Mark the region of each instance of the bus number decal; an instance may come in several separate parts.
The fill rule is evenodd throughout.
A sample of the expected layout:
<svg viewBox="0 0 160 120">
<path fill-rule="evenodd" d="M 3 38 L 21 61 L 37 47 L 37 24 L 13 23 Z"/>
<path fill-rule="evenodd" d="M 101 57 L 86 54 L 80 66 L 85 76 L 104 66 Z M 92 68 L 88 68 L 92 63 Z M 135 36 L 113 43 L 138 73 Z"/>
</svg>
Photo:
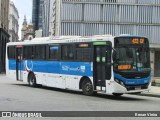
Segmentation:
<svg viewBox="0 0 160 120">
<path fill-rule="evenodd" d="M 131 69 L 131 65 L 119 65 L 118 68 L 118 70 L 124 70 Z"/>
</svg>

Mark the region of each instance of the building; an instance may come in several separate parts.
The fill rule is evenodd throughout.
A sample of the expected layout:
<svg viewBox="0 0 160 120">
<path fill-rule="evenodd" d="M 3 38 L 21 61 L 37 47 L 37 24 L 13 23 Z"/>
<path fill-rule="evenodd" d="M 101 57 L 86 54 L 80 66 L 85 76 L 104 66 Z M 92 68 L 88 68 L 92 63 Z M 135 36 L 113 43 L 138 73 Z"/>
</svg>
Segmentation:
<svg viewBox="0 0 160 120">
<path fill-rule="evenodd" d="M 49 34 L 58 36 L 59 35 L 70 35 L 87 36 L 103 34 L 109 34 L 117 36 L 121 34 L 131 34 L 144 36 L 148 37 L 150 41 L 151 51 L 151 57 L 152 77 L 160 77 L 160 61 L 159 63 L 160 55 L 160 39 L 159 41 L 160 35 L 159 33 L 160 29 L 160 0 L 51 0 L 50 7 L 50 22 Z"/>
<path fill-rule="evenodd" d="M 0 0 L 1 5 L 0 8 L 1 11 L 0 12 L 1 17 L 0 20 L 0 27 L 2 28 L 7 32 L 8 32 L 9 20 L 8 18 L 9 14 L 9 0 Z"/>
<path fill-rule="evenodd" d="M 19 23 L 18 25 L 19 18 L 19 14 L 17 9 L 12 1 L 10 1 L 9 14 L 9 28 L 10 42 L 18 42 L 19 37 L 18 36 Z"/>
<path fill-rule="evenodd" d="M 42 36 L 44 37 L 48 37 L 49 35 L 49 25 L 50 19 L 49 21 L 50 15 L 50 4 L 51 6 L 50 1 L 54 1 L 52 0 L 44 0 L 42 7 L 43 10 L 42 15 Z"/>
<path fill-rule="evenodd" d="M 9 42 L 9 36 L 8 32 L 9 20 L 8 18 L 9 14 L 9 0 L 0 0 L 0 73 L 3 72 L 5 72 L 5 57 L 6 47 L 6 43 Z"/>
<path fill-rule="evenodd" d="M 52 0 L 33 0 L 32 16 L 32 22 L 34 27 L 34 31 L 41 30 L 42 30 L 42 36 L 47 37 L 45 36 L 49 36 L 49 24 L 50 8 L 50 1 L 54 1 Z"/>
<path fill-rule="evenodd" d="M 59 18 L 60 20 L 61 15 L 57 15 L 60 13 L 61 9 L 58 8 L 61 8 L 61 2 L 56 0 L 51 0 L 50 3 L 50 14 L 49 18 L 50 16 L 49 27 L 49 35 L 53 36 L 57 36 L 60 35 L 60 30 L 61 24 Z"/>
<path fill-rule="evenodd" d="M 43 37 L 42 36 L 42 29 L 38 30 L 36 30 L 35 33 L 35 38 Z"/>
<path fill-rule="evenodd" d="M 24 20 L 22 25 L 21 34 L 21 39 L 22 41 L 27 40 L 31 40 L 35 37 L 35 33 L 33 28 L 33 24 L 30 22 L 28 25 L 27 21 L 26 16 L 24 16 Z"/>
<path fill-rule="evenodd" d="M 33 0 L 32 3 L 33 1 L 32 12 L 32 19 L 33 27 L 34 31 L 41 29 L 42 29 L 42 12 L 43 10 L 42 9 L 44 1 L 45 0 Z"/>
</svg>

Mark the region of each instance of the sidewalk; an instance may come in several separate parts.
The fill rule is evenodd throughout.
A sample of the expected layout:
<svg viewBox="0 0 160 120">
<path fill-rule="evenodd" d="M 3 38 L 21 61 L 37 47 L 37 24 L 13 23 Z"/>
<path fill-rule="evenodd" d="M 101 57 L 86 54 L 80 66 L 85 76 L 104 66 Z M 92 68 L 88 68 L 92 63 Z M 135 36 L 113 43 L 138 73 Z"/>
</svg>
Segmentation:
<svg viewBox="0 0 160 120">
<path fill-rule="evenodd" d="M 160 86 L 151 86 L 151 88 L 149 92 L 144 92 L 139 95 L 145 96 L 158 97 L 160 97 Z"/>
</svg>

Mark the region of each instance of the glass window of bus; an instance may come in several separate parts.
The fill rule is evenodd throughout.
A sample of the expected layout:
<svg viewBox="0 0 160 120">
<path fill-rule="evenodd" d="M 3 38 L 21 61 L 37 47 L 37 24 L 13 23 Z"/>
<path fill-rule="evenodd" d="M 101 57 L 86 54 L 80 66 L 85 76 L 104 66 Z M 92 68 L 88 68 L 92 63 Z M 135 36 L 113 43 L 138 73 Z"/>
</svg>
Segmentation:
<svg viewBox="0 0 160 120">
<path fill-rule="evenodd" d="M 61 50 L 62 54 L 62 60 L 70 60 L 68 61 L 73 60 L 74 60 L 75 50 L 75 49 L 74 45 L 62 45 L 62 52 Z"/>
<path fill-rule="evenodd" d="M 8 59 L 15 59 L 15 46 L 9 46 L 8 49 Z"/>
<path fill-rule="evenodd" d="M 49 46 L 49 59 L 55 60 L 59 60 L 60 48 L 60 46 L 52 45 L 53 46 Z"/>
<path fill-rule="evenodd" d="M 23 58 L 26 59 L 32 59 L 33 57 L 33 47 L 31 46 L 24 46 L 23 53 Z"/>
<path fill-rule="evenodd" d="M 42 60 L 46 59 L 46 46 L 44 45 L 36 45 L 38 46 L 33 46 L 33 59 L 40 60 Z"/>
<path fill-rule="evenodd" d="M 91 43 L 79 43 L 77 44 L 76 45 L 76 60 L 78 61 L 89 62 L 93 60 L 92 57 L 93 59 L 93 54 L 92 50 Z"/>
<path fill-rule="evenodd" d="M 92 61 L 92 52 L 91 48 L 77 48 L 76 51 L 76 60 L 79 61 L 89 62 Z"/>
</svg>

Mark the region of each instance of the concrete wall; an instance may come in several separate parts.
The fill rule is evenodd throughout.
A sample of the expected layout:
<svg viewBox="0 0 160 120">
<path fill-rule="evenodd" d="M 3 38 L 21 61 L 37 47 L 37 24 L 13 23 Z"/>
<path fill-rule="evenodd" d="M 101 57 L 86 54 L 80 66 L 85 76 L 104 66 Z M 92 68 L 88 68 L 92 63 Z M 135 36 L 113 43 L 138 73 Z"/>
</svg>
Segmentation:
<svg viewBox="0 0 160 120">
<path fill-rule="evenodd" d="M 155 72 L 154 76 L 156 77 L 160 77 L 160 51 L 155 51 L 155 61 L 154 74 Z"/>
<path fill-rule="evenodd" d="M 69 0 L 62 0 L 62 3 L 61 14 L 59 14 L 61 17 L 61 35 L 78 35 L 83 36 L 103 34 L 109 34 L 116 35 L 116 36 L 120 34 L 129 34 L 140 35 L 148 37 L 151 43 L 160 43 L 159 39 L 160 37 L 159 30 L 160 32 L 160 4 L 158 1 L 144 0 L 137 0 L 130 2 L 126 2 L 132 0 L 122 0 L 118 1 L 106 0 L 108 1 L 102 0 Z"/>
<path fill-rule="evenodd" d="M 151 67 L 151 73 L 152 77 L 154 77 L 155 71 L 155 49 L 151 49 L 150 51 L 150 55 Z"/>
</svg>

